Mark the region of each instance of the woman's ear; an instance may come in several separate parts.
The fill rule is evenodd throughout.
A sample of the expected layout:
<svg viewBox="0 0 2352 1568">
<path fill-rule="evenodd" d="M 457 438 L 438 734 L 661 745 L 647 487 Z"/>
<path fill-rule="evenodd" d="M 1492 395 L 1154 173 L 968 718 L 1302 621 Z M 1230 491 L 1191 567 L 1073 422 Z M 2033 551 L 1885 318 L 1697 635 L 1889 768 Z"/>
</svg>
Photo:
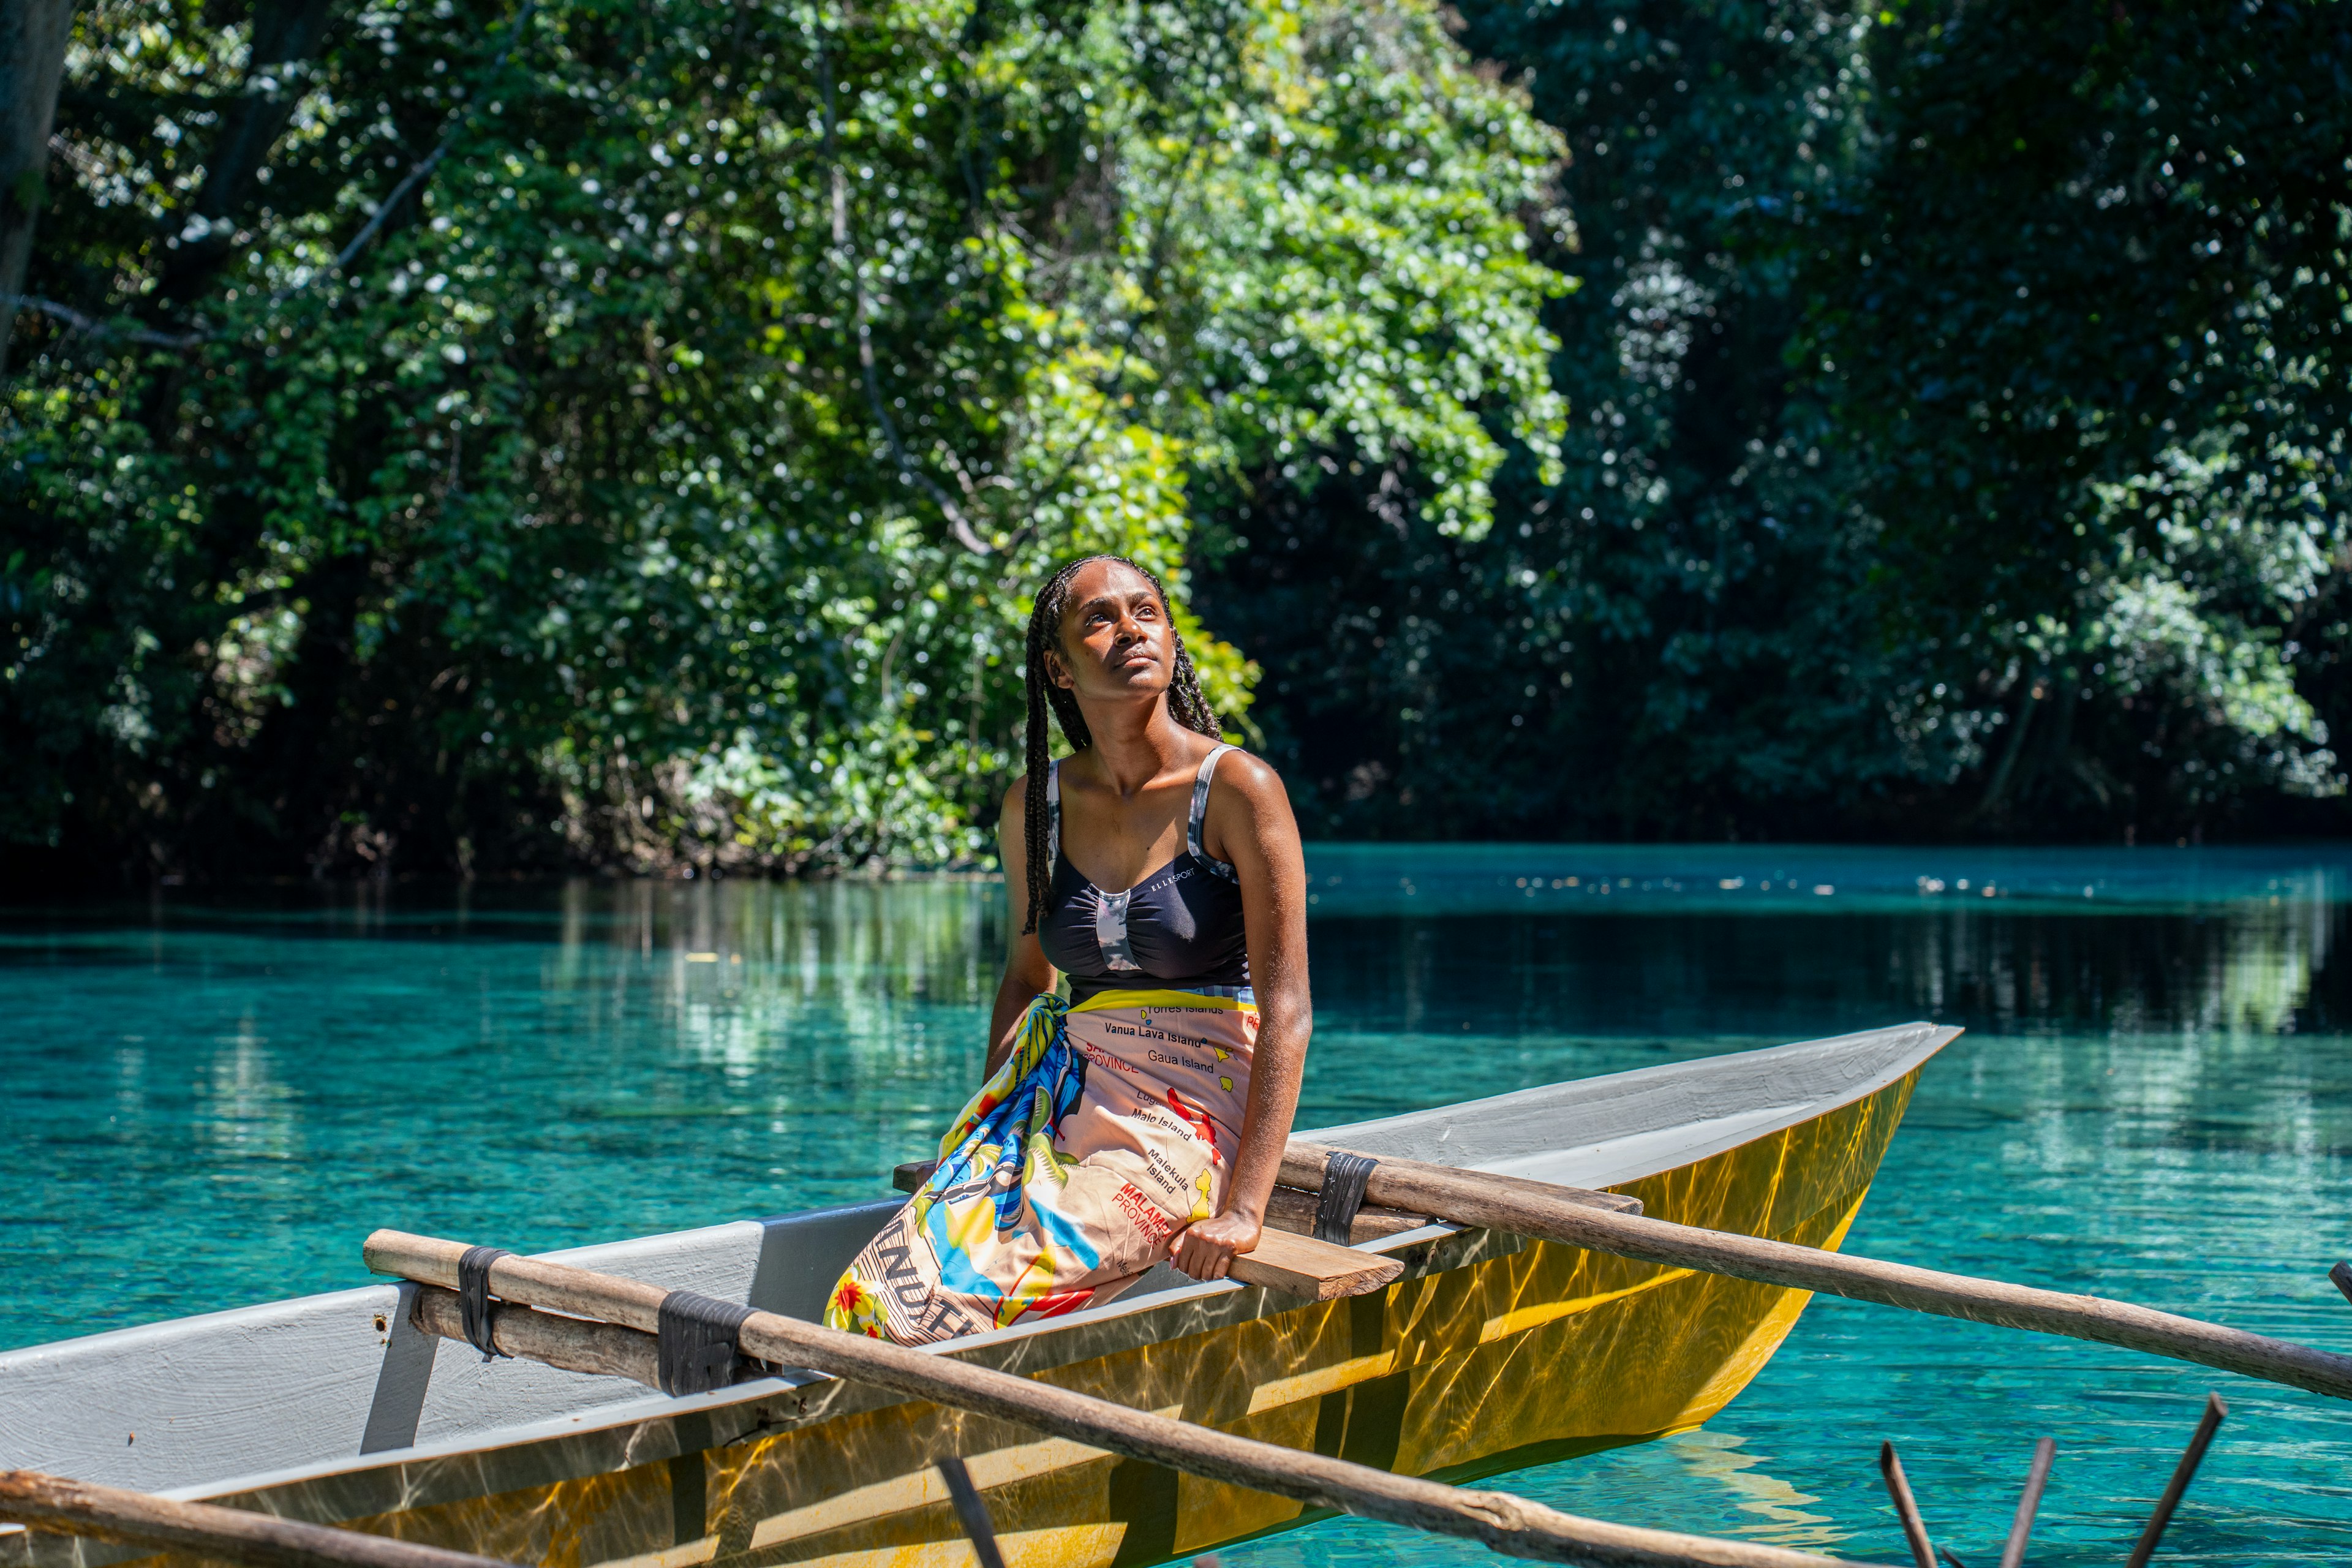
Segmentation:
<svg viewBox="0 0 2352 1568">
<path fill-rule="evenodd" d="M 1057 652 L 1048 647 L 1043 654 L 1046 676 L 1051 684 L 1060 689 L 1068 689 L 1074 688 L 1074 680 Z"/>
</svg>

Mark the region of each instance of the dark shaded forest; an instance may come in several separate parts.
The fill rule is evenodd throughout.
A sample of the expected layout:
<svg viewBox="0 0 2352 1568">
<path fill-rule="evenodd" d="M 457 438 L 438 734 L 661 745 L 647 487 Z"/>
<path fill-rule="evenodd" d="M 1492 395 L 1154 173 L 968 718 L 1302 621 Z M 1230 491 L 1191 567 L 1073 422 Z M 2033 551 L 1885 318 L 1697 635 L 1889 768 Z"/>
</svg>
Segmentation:
<svg viewBox="0 0 2352 1568">
<path fill-rule="evenodd" d="M 1561 482 L 1507 471 L 1494 535 L 1471 546 L 1412 523 L 1365 528 L 1381 484 L 1351 461 L 1321 489 L 1217 515 L 1204 612 L 1265 667 L 1258 710 L 1278 758 L 1308 781 L 1317 831 L 1335 837 L 2141 839 L 2343 832 L 2338 763 L 2327 748 L 2347 721 L 2347 223 L 2352 189 L 2352 37 L 2341 5 L 1543 5 L 1467 2 L 1463 43 L 1519 80 L 1572 153 L 1561 181 L 1577 242 L 1546 257 L 1580 287 L 1546 307 L 1570 414 Z"/>
<path fill-rule="evenodd" d="M 58 47 L 11 54 L 7 115 L 55 91 L 51 133 L 0 148 L 0 292 L 15 296 L 0 436 L 0 837 L 16 876 L 105 879 L 945 865 L 985 856 L 985 813 L 1018 753 L 1024 587 L 1071 553 L 1115 548 L 1169 573 L 1213 700 L 1285 770 L 1310 837 L 2161 839 L 2342 833 L 2347 643 L 2347 257 L 2352 237 L 2352 28 L 2344 5 L 1006 5 L 832 15 L 708 0 L 486 7 L 40 0 Z"/>
</svg>

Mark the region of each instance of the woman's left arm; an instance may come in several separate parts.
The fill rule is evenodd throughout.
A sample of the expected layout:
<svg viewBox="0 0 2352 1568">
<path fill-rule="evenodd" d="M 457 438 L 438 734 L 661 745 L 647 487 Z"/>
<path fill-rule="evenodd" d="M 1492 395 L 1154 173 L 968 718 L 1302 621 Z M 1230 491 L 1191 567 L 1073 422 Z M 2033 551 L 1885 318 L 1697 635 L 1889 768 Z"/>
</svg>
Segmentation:
<svg viewBox="0 0 2352 1568">
<path fill-rule="evenodd" d="M 1225 1278 L 1234 1255 L 1255 1247 L 1292 1126 L 1312 1026 L 1307 951 L 1306 882 L 1300 837 L 1281 779 L 1269 765 L 1238 751 L 1221 760 L 1206 816 L 1203 848 L 1234 867 L 1243 900 L 1250 976 L 1260 1015 L 1244 1125 L 1223 1210 L 1181 1233 L 1171 1260 L 1183 1272 L 1202 1280 Z"/>
</svg>

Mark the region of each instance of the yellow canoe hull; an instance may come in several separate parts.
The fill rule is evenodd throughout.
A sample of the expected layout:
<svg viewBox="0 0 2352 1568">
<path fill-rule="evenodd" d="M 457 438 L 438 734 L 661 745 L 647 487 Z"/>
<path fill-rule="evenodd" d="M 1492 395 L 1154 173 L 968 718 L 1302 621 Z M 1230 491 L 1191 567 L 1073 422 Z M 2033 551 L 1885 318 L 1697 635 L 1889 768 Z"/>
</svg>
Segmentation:
<svg viewBox="0 0 2352 1568">
<path fill-rule="evenodd" d="M 1251 1289 L 1154 1306 L 962 1352 L 1060 1385 L 1251 1436 L 1402 1473 L 1463 1480 L 1685 1430 L 1711 1418 L 1754 1378 L 1795 1324 L 1808 1294 L 1472 1231 L 1421 1246 L 1402 1280 L 1370 1296 L 1311 1305 Z M 1159 1563 L 1312 1519 L 1291 1500 L 1181 1475 L 1023 1428 L 826 1381 L 776 1396 L 747 1417 L 720 1411 L 651 1424 L 598 1472 L 517 1486 L 495 1452 L 410 1461 L 412 1498 L 468 1490 L 448 1467 L 466 1467 L 492 1490 L 345 1521 L 359 1529 L 551 1568 L 764 1568 L 771 1563 L 900 1568 L 972 1562 L 933 1463 L 961 1454 L 985 1496 L 1008 1563 L 1061 1567 Z M 1916 1068 L 1862 1099 L 1691 1163 L 1620 1186 L 1661 1218 L 1834 1249 L 1855 1218 L 1916 1081 Z M 315 1493 L 286 1510 L 331 1518 Z M 296 1503 L 257 1493 L 222 1501 Z"/>
</svg>

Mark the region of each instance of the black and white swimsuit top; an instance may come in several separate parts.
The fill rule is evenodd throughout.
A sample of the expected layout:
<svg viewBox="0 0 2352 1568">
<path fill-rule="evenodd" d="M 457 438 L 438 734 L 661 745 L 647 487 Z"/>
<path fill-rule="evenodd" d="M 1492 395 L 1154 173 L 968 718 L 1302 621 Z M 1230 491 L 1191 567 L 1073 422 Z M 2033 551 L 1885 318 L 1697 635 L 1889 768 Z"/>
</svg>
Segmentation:
<svg viewBox="0 0 2352 1568">
<path fill-rule="evenodd" d="M 1106 893 L 1082 876 L 1061 854 L 1058 763 L 1051 768 L 1047 781 L 1049 838 L 1053 872 L 1045 908 L 1037 929 L 1046 960 L 1071 977 L 1074 1002 L 1107 989 L 1157 985 L 1196 991 L 1230 991 L 1250 985 L 1241 894 L 1234 867 L 1207 856 L 1202 845 L 1202 830 L 1213 775 L 1220 757 L 1234 747 L 1219 744 L 1203 759 L 1196 777 L 1187 822 L 1185 848 L 1167 865 L 1121 893 Z"/>
</svg>

